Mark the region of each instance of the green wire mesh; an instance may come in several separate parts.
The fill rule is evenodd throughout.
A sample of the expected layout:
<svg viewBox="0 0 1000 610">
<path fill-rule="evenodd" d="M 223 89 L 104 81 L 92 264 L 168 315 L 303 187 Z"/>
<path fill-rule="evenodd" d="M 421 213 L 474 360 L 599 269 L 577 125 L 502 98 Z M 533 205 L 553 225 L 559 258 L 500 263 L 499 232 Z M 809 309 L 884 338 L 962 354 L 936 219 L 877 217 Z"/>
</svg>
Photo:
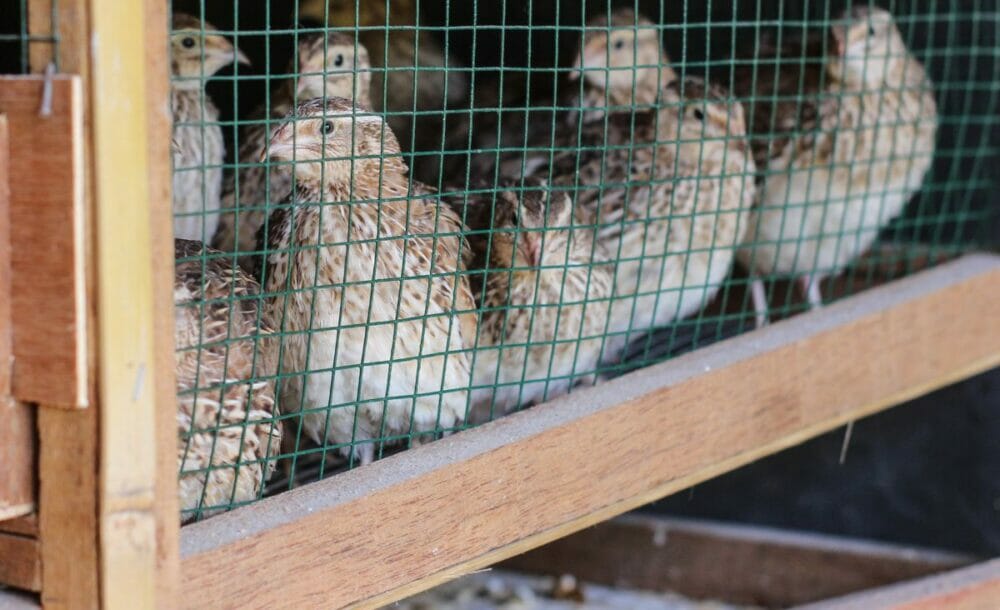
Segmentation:
<svg viewBox="0 0 1000 610">
<path fill-rule="evenodd" d="M 810 92 L 811 73 L 829 78 L 808 45 L 817 44 L 823 58 L 837 42 L 846 2 L 600 2 L 560 1 L 496 2 L 307 0 L 299 3 L 239 0 L 213 3 L 175 0 L 172 9 L 196 17 L 195 25 L 173 22 L 172 44 L 197 48 L 193 73 L 171 75 L 175 91 L 187 90 L 186 115 L 175 118 L 175 214 L 188 239 L 219 246 L 215 228 L 226 213 L 260 215 L 264 235 L 308 206 L 325 206 L 333 217 L 376 205 L 375 219 L 391 212 L 391 204 L 452 206 L 465 225 L 456 231 L 435 214 L 430 270 L 404 280 L 387 275 L 325 281 L 317 270 L 310 285 L 267 288 L 276 257 L 331 251 L 405 252 L 414 237 L 410 233 L 276 246 L 237 226 L 231 247 L 212 250 L 192 242 L 178 248 L 178 265 L 189 282 L 177 295 L 177 307 L 197 321 L 178 342 L 178 367 L 190 367 L 179 390 L 179 445 L 184 519 L 200 518 L 356 466 L 364 454 L 377 458 L 543 401 L 755 328 L 752 285 L 745 265 L 728 263 L 739 248 L 759 249 L 775 242 L 732 243 L 714 233 L 707 240 L 690 227 L 728 223 L 748 229 L 755 184 L 784 174 L 766 159 L 755 168 L 742 160 L 749 139 L 737 133 L 735 103 L 751 126 L 760 107 L 780 106 L 789 118 L 780 134 L 752 129 L 752 138 L 769 143 L 855 127 L 813 122 L 818 106 L 853 104 L 850 94 Z M 937 108 L 936 148 L 931 152 L 901 141 L 865 162 L 868 176 L 892 160 L 930 164 L 919 189 L 887 188 L 874 176 L 866 192 L 875 207 L 905 201 L 902 213 L 858 223 L 828 222 L 814 238 L 845 248 L 869 233 L 878 233 L 872 245 L 842 265 L 803 260 L 794 274 L 758 270 L 772 322 L 810 309 L 796 276 L 824 278 L 818 287 L 826 304 L 967 252 L 995 248 L 1000 240 L 1000 211 L 995 178 L 1000 142 L 1000 9 L 996 2 L 966 0 L 952 3 L 858 2 L 889 9 L 908 48 L 923 65 L 931 81 L 899 84 L 897 92 L 930 93 Z M 281 125 L 286 111 L 302 101 L 297 84 L 310 75 L 328 76 L 329 64 L 299 69 L 303 41 L 319 34 L 323 56 L 329 56 L 330 31 L 344 35 L 354 61 L 366 50 L 369 66 L 349 72 L 349 94 L 360 95 L 369 79 L 372 109 L 394 133 L 408 167 L 407 195 L 382 198 L 352 193 L 349 202 L 272 199 L 271 169 L 283 163 L 239 154 Z M 327 326 L 315 303 L 323 291 L 372 291 L 416 281 L 469 283 L 473 306 L 450 296 L 451 314 L 431 311 L 432 293 L 410 310 L 382 316 L 371 302 L 355 323 Z M 571 81 L 572 62 L 585 32 L 608 33 L 608 64 L 615 34 L 648 32 L 662 42 L 664 55 L 630 67 L 587 68 Z M 585 98 L 586 71 L 631 73 L 671 65 L 680 85 L 658 81 L 654 99 L 642 100 L 636 86 L 623 103 L 609 95 Z M 655 189 L 669 188 L 672 203 L 719 180 L 703 169 L 718 161 L 734 185 L 729 209 L 652 209 Z M 360 349 L 357 363 L 285 366 L 294 339 L 334 332 L 361 339 L 332 343 L 337 354 Z M 441 375 L 436 359 L 466 359 L 473 372 L 461 388 L 437 381 L 399 392 L 391 377 L 411 364 L 419 375 Z M 458 326 L 463 314 L 479 320 L 475 339 L 424 349 L 434 318 Z M 400 411 L 407 419 L 429 403 L 437 409 L 430 425 L 390 425 L 383 416 L 366 435 L 360 413 Z M 511 197 L 557 211 L 568 200 L 567 214 L 543 213 L 539 222 L 505 216 L 503 201 Z M 615 274 L 630 265 L 659 280 L 660 288 L 621 293 Z M 608 201 L 621 197 L 639 210 L 630 217 L 576 214 L 589 201 Z M 489 287 L 520 283 L 528 293 L 556 295 L 516 305 L 508 299 L 487 303 Z M 663 107 L 719 126 L 721 135 L 660 124 Z M 227 40 L 252 62 L 212 66 L 212 36 Z M 777 205 L 793 223 L 804 209 L 837 204 L 830 185 L 830 195 Z M 329 384 L 328 401 L 288 401 L 288 386 Z M 703 278 L 683 264 L 678 281 L 665 282 L 676 260 L 718 255 Z M 527 339 L 485 341 L 491 326 L 521 319 Z M 683 314 L 679 320 L 645 322 L 636 312 L 649 304 Z M 434 268 L 447 244 L 456 244 L 466 268 Z M 414 322 L 421 328 L 415 345 L 399 354 L 399 330 Z M 307 322 L 293 328 L 286 318 L 297 299 L 309 301 Z M 245 173 L 264 175 L 264 196 L 252 197 L 243 189 Z M 356 418 L 346 436 L 331 440 L 328 429 L 346 413 Z M 935 121 L 889 113 L 878 119 L 881 127 Z M 220 211 L 216 181 L 232 180 L 232 207 Z M 333 399 L 336 384 L 345 378 L 359 386 L 352 400 Z M 632 22 L 587 26 L 598 15 L 607 23 L 620 8 L 632 9 Z M 361 390 L 364 376 L 390 378 L 383 393 Z M 301 425 L 307 415 L 326 419 L 316 440 Z M 450 422 L 446 407 L 456 395 L 467 402 L 460 417 Z M 708 293 L 706 305 L 687 312 L 682 296 Z M 0 42 L 38 42 L 23 30 Z M 639 236 L 637 244 L 606 237 L 616 231 Z M 721 97 L 699 85 L 695 77 L 723 87 Z M 281 303 L 283 315 L 267 320 L 268 304 Z M 505 249 L 510 261 L 504 266 L 490 256 Z M 195 142 L 194 161 L 177 152 Z M 735 92 L 748 72 L 751 92 Z M 831 167 L 857 170 L 850 157 Z M 774 57 L 765 48 L 798 48 Z M 505 358 L 515 364 L 505 369 L 488 363 Z M 684 251 L 664 248 L 668 234 Z M 180 190 L 187 191 L 187 208 L 176 203 Z M 781 78 L 794 83 L 789 92 L 778 87 Z M 515 243 L 535 244 L 522 253 Z M 377 174 L 379 188 L 391 178 Z"/>
<path fill-rule="evenodd" d="M 43 14 L 35 14 L 29 22 L 28 15 L 28 0 L 13 0 L 4 4 L 0 11 L 0 73 L 13 74 L 26 74 L 32 71 L 32 65 L 39 65 L 39 58 L 45 58 L 45 62 L 55 61 L 58 69 L 59 45 L 59 15 L 55 0 L 48 4 L 41 2 L 33 2 L 33 9 Z"/>
</svg>

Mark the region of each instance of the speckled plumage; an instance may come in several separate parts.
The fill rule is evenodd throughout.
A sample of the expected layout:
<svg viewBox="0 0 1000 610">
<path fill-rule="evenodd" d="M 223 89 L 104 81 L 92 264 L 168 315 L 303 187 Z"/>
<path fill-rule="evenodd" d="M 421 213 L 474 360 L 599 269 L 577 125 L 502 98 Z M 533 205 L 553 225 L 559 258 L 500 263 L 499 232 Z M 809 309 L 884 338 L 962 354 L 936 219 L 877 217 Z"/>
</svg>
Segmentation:
<svg viewBox="0 0 1000 610">
<path fill-rule="evenodd" d="M 550 399 L 567 392 L 574 383 L 591 383 L 599 361 L 612 289 L 611 270 L 606 251 L 593 240 L 594 229 L 582 215 L 574 213 L 573 203 L 566 191 L 551 191 L 542 180 L 530 179 L 502 184 L 494 203 L 491 194 L 450 197 L 470 227 L 470 244 L 475 257 L 472 270 L 485 272 L 485 283 L 481 273 L 473 273 L 473 293 L 482 308 L 476 354 L 472 357 L 475 389 L 471 395 L 475 420 L 488 419 L 491 409 L 501 414 L 523 405 Z"/>
<path fill-rule="evenodd" d="M 660 32 L 650 20 L 628 8 L 620 8 L 607 15 L 602 13 L 589 20 L 570 74 L 570 80 L 583 79 L 581 98 L 576 87 L 564 104 L 584 108 L 583 120 L 587 122 L 602 118 L 609 107 L 649 106 L 655 103 L 662 88 L 678 78 L 660 41 Z M 576 119 L 576 112 L 567 114 L 567 120 L 572 124 Z"/>
<path fill-rule="evenodd" d="M 270 113 L 262 106 L 252 114 L 256 121 L 245 126 L 242 130 L 237 184 L 237 172 L 227 172 L 222 191 L 222 208 L 236 212 L 222 214 L 213 242 L 214 247 L 227 252 L 251 252 L 255 249 L 258 231 L 268 214 L 268 208 L 284 201 L 291 192 L 293 183 L 291 166 L 285 165 L 265 166 L 260 162 L 266 150 L 270 128 L 264 118 L 279 121 L 295 108 L 296 101 L 305 101 L 322 96 L 356 99 L 361 105 L 368 106 L 371 74 L 367 50 L 350 36 L 332 31 L 326 35 L 314 34 L 304 36 L 299 40 L 297 61 L 293 59 L 287 71 L 293 75 L 271 96 Z M 248 269 L 253 266 L 249 256 L 242 256 L 239 263 Z M 237 208 L 237 185 L 239 203 Z"/>
<path fill-rule="evenodd" d="M 459 252 L 469 249 L 462 236 L 464 227 L 452 210 L 429 199 L 404 199 L 410 192 L 407 171 L 394 136 L 379 116 L 355 108 L 349 100 L 334 98 L 301 103 L 293 117 L 273 134 L 268 148 L 272 160 L 295 160 L 297 191 L 291 203 L 274 211 L 268 238 L 270 250 L 263 275 L 268 298 L 264 319 L 285 335 L 266 350 L 274 358 L 280 357 L 282 372 L 291 376 L 281 383 L 281 404 L 284 411 L 303 410 L 303 431 L 320 444 L 336 444 L 365 463 L 374 459 L 377 439 L 413 433 L 413 443 L 421 441 L 419 433 L 450 428 L 464 421 L 470 377 L 468 354 L 462 351 L 473 344 L 476 332 L 475 306 Z M 428 187 L 414 186 L 414 196 L 432 192 Z"/>
<path fill-rule="evenodd" d="M 738 73 L 737 90 L 741 96 L 756 96 L 752 144 L 761 170 L 766 170 L 759 187 L 759 209 L 751 218 L 747 238 L 748 247 L 739 252 L 739 261 L 758 275 L 782 274 L 799 276 L 813 306 L 821 303 L 818 280 L 838 273 L 873 243 L 882 227 L 898 215 L 921 184 L 934 154 L 937 114 L 932 85 L 919 62 L 910 54 L 890 14 L 882 9 L 853 8 L 832 29 L 827 57 L 822 56 L 822 40 L 773 52 L 787 61 L 776 75 L 773 60 L 762 62 L 755 80 L 749 70 Z M 755 285 L 758 322 L 766 321 L 762 285 Z M 772 105 L 766 101 L 776 96 L 802 100 Z M 803 70 L 796 67 L 799 56 L 810 59 Z"/>
<path fill-rule="evenodd" d="M 171 109 L 174 125 L 172 138 L 174 235 L 178 238 L 208 241 L 216 231 L 221 196 L 222 167 L 225 157 L 225 146 L 219 121 L 219 111 L 205 92 L 205 81 L 223 67 L 234 61 L 247 61 L 223 36 L 217 34 L 214 27 L 189 15 L 177 13 L 173 16 L 171 43 Z"/>
<path fill-rule="evenodd" d="M 669 84 L 661 94 L 659 111 L 609 113 L 606 120 L 587 124 L 577 138 L 577 130 L 567 130 L 558 146 L 582 148 L 556 154 L 551 165 L 535 159 L 535 176 L 547 177 L 551 173 L 555 185 L 577 188 L 576 207 L 589 213 L 599 227 L 597 239 L 615 262 L 615 302 L 610 314 L 609 331 L 618 335 L 608 337 L 604 359 L 614 359 L 630 338 L 698 311 L 715 295 L 729 271 L 736 246 L 742 241 L 755 191 L 753 159 L 749 156 L 742 108 L 717 87 L 707 87 L 702 80 L 691 78 Z"/>
<path fill-rule="evenodd" d="M 281 423 L 275 419 L 272 373 L 256 354 L 258 335 L 269 332 L 266 327 L 259 329 L 258 302 L 259 284 L 226 260 L 218 258 L 222 253 L 205 248 L 200 242 L 177 239 L 175 246 L 176 265 L 174 282 L 178 442 L 177 457 L 180 470 L 179 492 L 182 515 L 187 518 L 194 517 L 196 509 L 203 516 L 233 504 L 259 498 L 263 484 L 270 476 L 280 447 Z"/>
</svg>

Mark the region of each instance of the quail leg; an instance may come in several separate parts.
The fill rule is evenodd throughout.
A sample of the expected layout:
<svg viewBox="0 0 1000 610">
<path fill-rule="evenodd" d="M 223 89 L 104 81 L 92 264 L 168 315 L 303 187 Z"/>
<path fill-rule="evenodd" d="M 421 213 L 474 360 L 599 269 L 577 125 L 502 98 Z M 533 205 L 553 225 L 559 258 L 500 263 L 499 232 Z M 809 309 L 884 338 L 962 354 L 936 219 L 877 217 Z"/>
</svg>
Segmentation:
<svg viewBox="0 0 1000 610">
<path fill-rule="evenodd" d="M 756 316 L 755 320 L 756 328 L 760 328 L 765 326 L 769 323 L 768 314 L 768 310 L 769 306 L 765 288 L 763 282 L 760 278 L 755 276 L 751 281 L 750 287 L 753 306 Z"/>
<path fill-rule="evenodd" d="M 814 274 L 807 274 L 799 277 L 798 282 L 803 293 L 806 297 L 811 309 L 817 309 L 823 306 L 823 301 L 820 286 L 821 278 Z"/>
</svg>

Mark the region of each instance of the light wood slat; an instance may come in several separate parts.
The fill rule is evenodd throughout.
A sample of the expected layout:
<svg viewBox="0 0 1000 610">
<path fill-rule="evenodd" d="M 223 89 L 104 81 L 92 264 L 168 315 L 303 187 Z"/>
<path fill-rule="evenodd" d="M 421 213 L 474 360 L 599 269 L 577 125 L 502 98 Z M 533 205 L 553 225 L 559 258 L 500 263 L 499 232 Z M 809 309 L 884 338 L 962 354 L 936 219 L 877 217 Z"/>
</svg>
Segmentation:
<svg viewBox="0 0 1000 610">
<path fill-rule="evenodd" d="M 803 610 L 996 610 L 1000 605 L 1000 558 L 941 574 L 822 602 L 798 607 Z"/>
<path fill-rule="evenodd" d="M 41 582 L 41 575 L 39 542 L 33 538 L 4 533 L 0 533 L 0 583 L 18 588 L 36 592 L 40 590 Z"/>
<path fill-rule="evenodd" d="M 156 473 L 155 510 L 157 538 L 156 590 L 158 608 L 172 609 L 177 607 L 177 589 L 180 577 L 179 556 L 179 516 L 176 448 L 177 444 L 175 360 L 174 351 L 174 294 L 172 183 L 170 142 L 172 135 L 172 119 L 169 109 L 169 54 L 163 51 L 168 45 L 168 3 L 161 0 L 145 0 L 146 82 L 149 163 L 148 168 L 151 260 L 159 263 L 153 265 L 153 335 L 155 368 L 158 373 L 154 379 L 157 469 Z"/>
<path fill-rule="evenodd" d="M 45 80 L 37 76 L 0 76 L 0 112 L 7 114 L 10 139 L 10 212 L 11 234 L 13 347 L 15 359 L 12 393 L 20 400 L 72 408 L 86 406 L 88 399 L 87 321 L 86 279 L 84 265 L 83 99 L 79 77 L 58 74 L 51 79 L 51 116 L 39 116 Z"/>
<path fill-rule="evenodd" d="M 803 532 L 791 532 L 757 526 L 733 525 L 704 521 L 632 515 L 606 522 L 511 559 L 496 567 L 531 573 L 558 575 L 573 574 L 578 580 L 615 587 L 679 593 L 693 599 L 711 599 L 736 604 L 781 608 L 946 571 L 974 563 L 970 556 Z"/>
<path fill-rule="evenodd" d="M 156 504 L 158 431 L 156 404 L 159 372 L 153 351 L 156 332 L 153 278 L 155 265 L 169 269 L 171 261 L 153 258 L 150 175 L 150 107 L 168 102 L 148 99 L 146 53 L 166 51 L 163 34 L 154 38 L 165 46 L 149 49 L 146 40 L 146 2 L 121 2 L 117 0 L 88 0 L 89 39 L 99 43 L 90 44 L 89 103 L 92 132 L 92 156 L 95 293 L 97 308 L 96 332 L 100 414 L 99 481 L 100 600 L 102 608 L 153 608 L 157 602 L 157 508 Z"/>
<path fill-rule="evenodd" d="M 640 371 L 479 428 L 182 529 L 181 547 L 184 608 L 250 605 L 284 607 L 313 602 L 327 606 L 375 607 L 514 555 L 798 443 L 833 428 L 996 365 L 1000 360 L 1000 318 L 993 313 L 1000 296 L 1000 257 L 982 255 L 965 258 L 773 326 Z M 261 582 L 280 582 L 281 587 L 260 587 Z"/>
</svg>

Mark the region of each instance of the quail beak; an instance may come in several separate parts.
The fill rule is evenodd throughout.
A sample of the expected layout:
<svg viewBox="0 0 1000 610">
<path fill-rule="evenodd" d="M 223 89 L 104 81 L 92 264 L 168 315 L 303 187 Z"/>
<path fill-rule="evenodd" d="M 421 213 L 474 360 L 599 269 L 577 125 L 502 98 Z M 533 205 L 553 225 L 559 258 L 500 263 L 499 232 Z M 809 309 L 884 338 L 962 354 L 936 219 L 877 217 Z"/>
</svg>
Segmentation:
<svg viewBox="0 0 1000 610">
<path fill-rule="evenodd" d="M 233 50 L 234 57 L 234 61 L 240 64 L 251 66 L 252 64 L 248 57 L 240 50 L 235 48 Z"/>
</svg>

